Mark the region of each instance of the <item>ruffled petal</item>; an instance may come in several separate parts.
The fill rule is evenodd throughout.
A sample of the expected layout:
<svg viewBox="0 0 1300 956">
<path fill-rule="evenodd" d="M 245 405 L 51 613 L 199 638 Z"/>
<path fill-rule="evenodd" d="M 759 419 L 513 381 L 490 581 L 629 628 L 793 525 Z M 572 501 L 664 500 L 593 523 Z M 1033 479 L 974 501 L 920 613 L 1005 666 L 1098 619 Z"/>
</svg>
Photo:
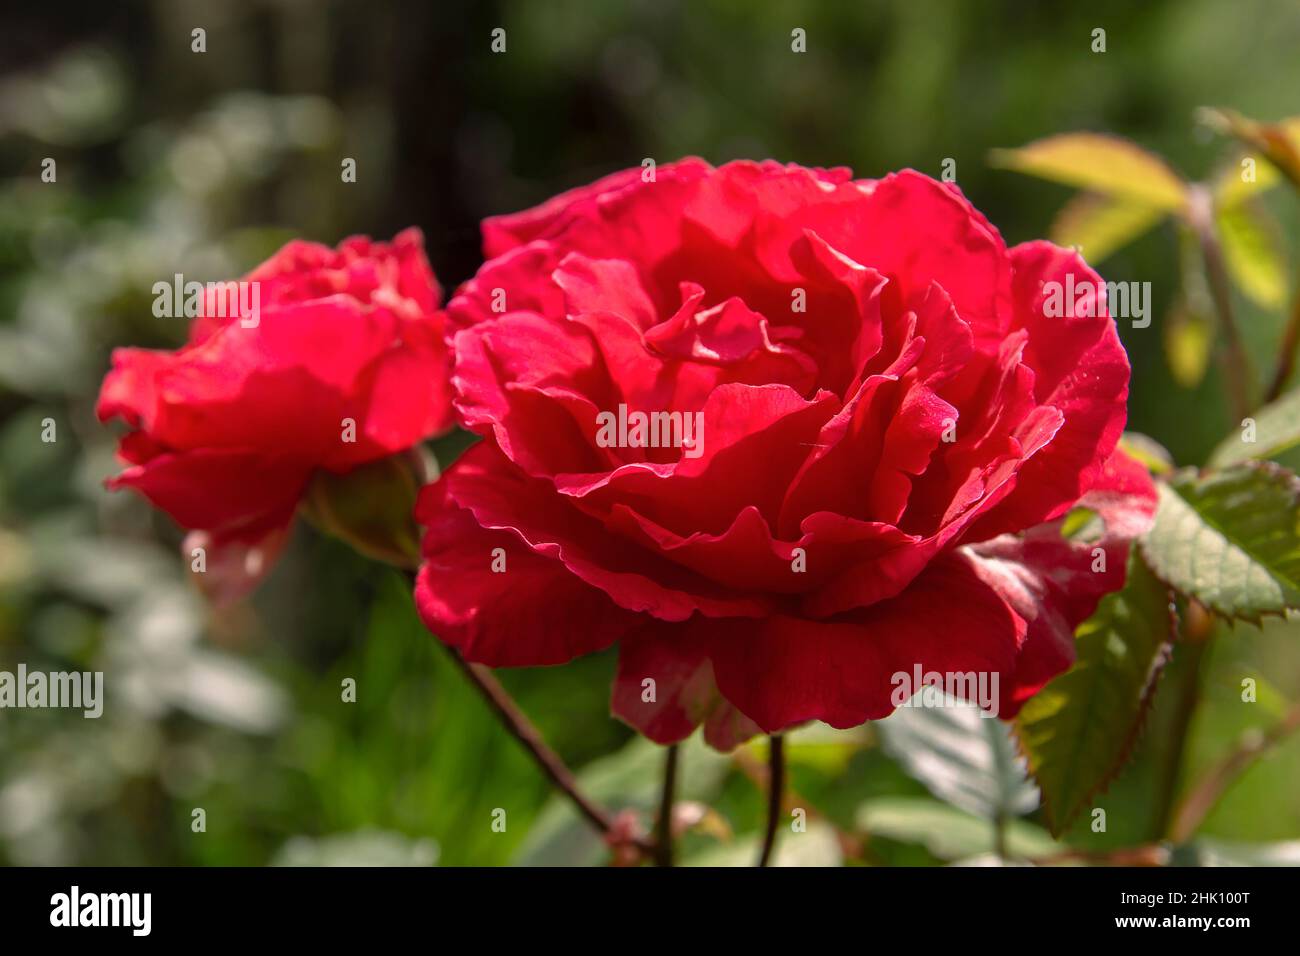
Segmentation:
<svg viewBox="0 0 1300 956">
<path fill-rule="evenodd" d="M 684 740 L 702 723 L 706 742 L 718 750 L 728 751 L 761 732 L 760 728 L 720 695 L 713 677 L 712 666 L 702 644 L 692 640 L 675 626 L 655 625 L 630 634 L 621 641 L 618 667 L 611 698 L 611 711 L 655 742 L 666 745 Z"/>
<path fill-rule="evenodd" d="M 417 608 L 424 622 L 439 638 L 458 649 L 467 660 L 493 666 L 555 665 L 608 646 L 640 624 L 641 618 L 620 608 L 601 591 L 582 582 L 559 561 L 533 550 L 511 532 L 484 528 L 466 511 L 449 498 L 444 485 L 432 485 L 423 490 L 416 515 L 427 529 L 422 548 L 424 557 L 415 588 Z"/>
</svg>

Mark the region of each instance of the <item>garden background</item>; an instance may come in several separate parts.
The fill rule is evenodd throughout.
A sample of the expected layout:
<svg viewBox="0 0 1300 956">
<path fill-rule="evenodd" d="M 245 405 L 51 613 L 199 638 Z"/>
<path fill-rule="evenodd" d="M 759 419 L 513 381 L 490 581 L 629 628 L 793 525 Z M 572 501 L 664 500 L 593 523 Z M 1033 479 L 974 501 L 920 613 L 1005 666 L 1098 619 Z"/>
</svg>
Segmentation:
<svg viewBox="0 0 1300 956">
<path fill-rule="evenodd" d="M 480 264 L 477 222 L 643 160 L 760 158 L 853 168 L 863 178 L 910 166 L 937 177 L 950 157 L 960 186 L 1012 243 L 1046 235 L 1072 190 L 990 165 L 989 151 L 1076 129 L 1118 133 L 1163 156 L 1186 177 L 1205 178 L 1234 157 L 1232 144 L 1196 120 L 1197 107 L 1221 105 L 1267 121 L 1300 114 L 1300 7 L 1291 2 L 1182 0 L 1062 5 L 1021 2 L 568 2 L 312 3 L 301 0 L 7 4 L 0 29 L 0 669 L 104 670 L 111 704 L 97 721 L 73 711 L 0 711 L 0 862 L 12 864 L 237 864 L 351 862 L 474 864 L 601 862 L 606 856 L 416 621 L 404 580 L 299 523 L 289 552 L 251 601 L 214 613 L 186 582 L 177 529 L 132 494 L 107 494 L 115 433 L 96 424 L 92 406 L 112 346 L 173 347 L 184 339 L 183 320 L 153 318 L 151 285 L 176 273 L 203 280 L 237 277 L 292 236 L 332 243 L 354 232 L 387 238 L 411 223 L 422 228 L 434 270 L 449 292 Z M 1133 760 L 1096 804 L 1107 809 L 1107 832 L 1093 833 L 1086 813 L 1055 843 L 1031 803 L 1008 832 L 1013 856 L 1046 857 L 1077 847 L 1097 854 L 1162 838 L 1177 800 L 1251 728 L 1265 728 L 1300 697 L 1300 624 L 1271 621 L 1262 628 L 1217 626 L 1195 682 L 1185 679 L 1190 644 L 1178 647 Z M 991 773 L 978 741 L 957 741 L 938 778 L 872 725 L 850 732 L 796 731 L 787 742 L 792 804 L 809 808 L 809 832 L 781 841 L 784 862 L 930 864 L 981 857 L 995 840 L 966 793 Z M 1134 368 L 1129 428 L 1158 439 L 1180 463 L 1196 464 L 1236 426 L 1214 362 L 1200 376 L 1195 333 L 1170 333 L 1180 284 L 1178 236 L 1166 222 L 1100 263 L 1104 279 L 1152 283 L 1151 327 L 1119 326 Z M 607 714 L 612 652 L 558 668 L 502 672 L 504 682 L 594 794 L 612 806 L 654 807 L 662 754 Z M 1300 832 L 1300 735 L 1282 742 L 1228 788 L 1181 859 L 1295 858 Z M 687 862 L 750 862 L 764 810 L 761 742 L 726 757 L 693 742 L 684 749 L 681 797 L 701 804 L 680 855 Z M 1287 307 L 1266 308 L 1238 294 L 1237 315 L 1257 374 L 1269 371 Z M 1265 199 L 1280 226 L 1294 293 L 1300 221 L 1295 193 L 1277 187 Z M 465 442 L 455 435 L 433 447 L 445 466 Z M 1242 675 L 1258 679 L 1258 702 L 1241 703 Z M 356 158 L 357 182 L 340 182 L 342 158 Z M 57 159 L 57 182 L 41 183 L 43 158 Z M 343 678 L 357 679 L 357 702 L 340 701 Z M 506 29 L 507 52 L 490 52 L 493 28 Z M 791 52 L 792 29 L 806 30 L 807 53 Z M 57 421 L 57 442 L 39 440 L 44 418 Z M 206 53 L 191 52 L 193 28 L 206 30 Z M 507 809 L 505 833 L 491 828 L 495 808 Z M 1106 30 L 1106 52 L 1093 52 L 1095 28 Z"/>
</svg>

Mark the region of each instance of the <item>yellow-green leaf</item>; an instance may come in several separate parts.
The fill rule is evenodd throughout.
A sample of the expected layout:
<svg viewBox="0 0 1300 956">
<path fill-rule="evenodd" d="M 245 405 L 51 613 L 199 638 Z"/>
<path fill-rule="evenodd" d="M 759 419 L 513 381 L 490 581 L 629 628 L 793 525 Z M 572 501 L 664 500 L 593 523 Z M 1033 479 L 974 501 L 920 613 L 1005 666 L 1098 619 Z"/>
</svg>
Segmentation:
<svg viewBox="0 0 1300 956">
<path fill-rule="evenodd" d="M 1249 460 L 1282 460 L 1286 465 L 1291 463 L 1291 456 L 1300 446 L 1300 388 L 1287 393 L 1254 413 L 1240 429 L 1236 429 L 1218 445 L 1209 458 L 1209 467 L 1223 468 Z"/>
<path fill-rule="evenodd" d="M 1165 210 L 1145 204 L 1097 193 L 1085 192 L 1073 196 L 1058 213 L 1049 232 L 1052 242 L 1062 246 L 1077 246 L 1086 260 L 1095 265 L 1155 225 L 1165 214 Z"/>
<path fill-rule="evenodd" d="M 1279 308 L 1285 303 L 1287 295 L 1287 257 L 1281 231 L 1274 219 L 1254 202 L 1242 201 L 1215 210 L 1220 240 L 1229 272 L 1240 290 L 1258 304 L 1267 308 Z"/>
<path fill-rule="evenodd" d="M 1119 446 L 1124 452 L 1144 466 L 1153 474 L 1162 475 L 1171 473 L 1174 469 L 1174 461 L 1169 451 L 1149 436 L 1138 432 L 1126 431 L 1121 435 Z"/>
<path fill-rule="evenodd" d="M 1254 154 L 1246 154 L 1239 157 L 1235 163 L 1224 167 L 1214 181 L 1212 190 L 1216 208 L 1227 208 L 1273 188 L 1281 180 L 1281 176 L 1271 163 Z"/>
<path fill-rule="evenodd" d="M 1204 379 L 1212 352 L 1213 330 L 1209 321 L 1203 313 L 1189 308 L 1180 301 L 1170 312 L 1164 325 L 1163 341 L 1167 362 L 1175 382 L 1186 389 L 1196 388 Z"/>
<path fill-rule="evenodd" d="M 1042 178 L 1141 203 L 1169 212 L 1182 211 L 1187 197 L 1187 185 L 1163 160 L 1129 141 L 1115 136 L 1085 132 L 1058 135 L 1036 141 L 1016 149 L 994 150 L 991 159 L 994 164 Z"/>
</svg>

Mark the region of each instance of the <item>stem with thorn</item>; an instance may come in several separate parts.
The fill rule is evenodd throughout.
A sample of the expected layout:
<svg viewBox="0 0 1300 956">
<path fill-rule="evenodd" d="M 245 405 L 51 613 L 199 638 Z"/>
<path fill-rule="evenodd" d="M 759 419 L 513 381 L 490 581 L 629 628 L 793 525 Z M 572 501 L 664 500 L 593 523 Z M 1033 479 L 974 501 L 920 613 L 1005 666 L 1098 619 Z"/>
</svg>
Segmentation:
<svg viewBox="0 0 1300 956">
<path fill-rule="evenodd" d="M 503 726 L 529 754 L 554 786 L 564 794 L 587 821 L 605 837 L 615 832 L 616 821 L 613 814 L 583 793 L 573 773 L 554 750 L 549 747 L 538 730 L 488 668 L 468 661 L 453 647 L 437 640 L 460 671 L 478 691 L 498 717 Z M 632 842 L 643 856 L 655 855 L 656 851 L 654 842 L 638 839 Z M 407 578 L 414 584 L 415 572 L 407 570 Z"/>
<path fill-rule="evenodd" d="M 562 760 L 545 742 L 536 728 L 523 713 L 505 689 L 486 667 L 466 661 L 456 649 L 439 642 L 462 672 L 478 690 L 498 716 L 504 726 L 529 753 L 553 784 L 567 796 L 581 814 L 597 829 L 603 833 L 608 833 L 613 829 L 614 820 L 611 814 L 582 793 L 574 776 Z"/>
<path fill-rule="evenodd" d="M 1178 678 L 1164 693 L 1172 695 L 1173 717 L 1166 758 L 1158 769 L 1156 788 L 1157 817 L 1154 823 L 1154 834 L 1163 835 L 1168 829 L 1187 757 L 1191 724 L 1201 696 L 1202 664 L 1206 651 L 1206 641 L 1214 625 L 1207 612 L 1202 612 L 1205 617 L 1191 621 L 1173 652 L 1184 656 L 1179 669 L 1169 676 Z"/>
<path fill-rule="evenodd" d="M 1293 371 L 1297 352 L 1300 348 L 1300 290 L 1297 291 L 1293 299 L 1289 319 L 1280 345 L 1278 361 L 1273 377 L 1265 397 L 1265 402 L 1271 402 L 1281 396 Z"/>
<path fill-rule="evenodd" d="M 1211 294 L 1225 339 L 1225 349 L 1223 354 L 1225 382 L 1235 415 L 1239 419 L 1248 415 L 1252 407 L 1249 365 L 1234 314 L 1229 283 L 1221 245 L 1218 239 L 1214 220 L 1212 195 L 1207 187 L 1197 184 L 1192 186 L 1188 204 L 1188 221 L 1198 241 L 1205 264 Z"/>
<path fill-rule="evenodd" d="M 1249 415 L 1254 406 L 1251 398 L 1250 369 L 1235 319 L 1226 267 L 1214 220 L 1213 196 L 1206 186 L 1195 183 L 1190 189 L 1188 205 L 1188 221 L 1204 260 L 1211 295 L 1225 339 L 1223 358 L 1225 383 L 1236 419 L 1240 421 Z M 1187 633 L 1180 644 L 1188 658 L 1177 689 L 1178 703 L 1172 730 L 1172 746 L 1160 785 L 1157 832 L 1163 832 L 1168 825 L 1185 758 L 1191 722 L 1199 699 L 1204 642 L 1213 626 L 1212 619 L 1206 616 L 1193 627 L 1198 633 Z"/>
<path fill-rule="evenodd" d="M 1185 842 L 1196 830 L 1232 783 L 1262 755 L 1300 728 L 1300 703 L 1292 706 L 1280 721 L 1265 731 L 1254 730 L 1246 733 L 1236 748 L 1216 763 L 1180 806 L 1170 830 L 1170 839 L 1176 843 Z"/>
</svg>

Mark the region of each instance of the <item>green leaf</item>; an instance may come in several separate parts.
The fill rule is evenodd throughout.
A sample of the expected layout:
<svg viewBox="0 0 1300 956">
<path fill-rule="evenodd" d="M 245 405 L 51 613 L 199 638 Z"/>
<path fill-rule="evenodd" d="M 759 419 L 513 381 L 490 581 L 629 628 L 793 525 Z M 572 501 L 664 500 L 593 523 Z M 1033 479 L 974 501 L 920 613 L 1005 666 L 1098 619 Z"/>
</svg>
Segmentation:
<svg viewBox="0 0 1300 956">
<path fill-rule="evenodd" d="M 1209 466 L 1222 468 L 1253 459 L 1274 459 L 1300 447 L 1300 388 L 1284 395 L 1255 413 L 1250 420 L 1254 423 L 1253 435 L 1244 424 L 1240 431 L 1225 438 L 1213 451 L 1208 462 Z M 1253 437 L 1254 441 L 1247 441 L 1246 437 Z"/>
<path fill-rule="evenodd" d="M 1098 533 L 1098 528 L 1104 527 L 1104 523 L 1098 513 L 1092 509 L 1082 506 L 1076 506 L 1067 513 L 1062 522 L 1060 530 L 1061 537 L 1074 540 L 1093 540 Z"/>
<path fill-rule="evenodd" d="M 900 842 L 923 845 L 935 856 L 945 860 L 957 860 L 993 851 L 995 847 L 995 830 L 989 821 L 926 797 L 880 797 L 864 803 L 856 810 L 855 825 L 870 837 L 882 837 Z M 1006 845 L 1008 854 L 1014 857 L 1048 856 L 1058 849 L 1050 836 L 1037 826 L 1022 820 L 1009 820 L 1006 824 Z"/>
<path fill-rule="evenodd" d="M 843 865 L 844 855 L 836 830 L 826 823 L 814 820 L 808 822 L 806 830 L 799 832 L 793 831 L 787 822 L 779 831 L 771 863 L 774 867 L 837 867 Z M 752 834 L 724 844 L 711 844 L 683 860 L 683 865 L 695 867 L 753 867 L 759 855 L 761 843 L 758 836 Z"/>
<path fill-rule="evenodd" d="M 1042 178 L 1133 201 L 1167 212 L 1180 212 L 1186 204 L 1187 185 L 1163 160 L 1131 142 L 1115 136 L 1084 132 L 1057 135 L 1033 142 L 1017 149 L 994 150 L 990 158 L 993 164 Z"/>
<path fill-rule="evenodd" d="M 1229 273 L 1242 292 L 1262 307 L 1279 309 L 1287 299 L 1287 255 L 1281 230 L 1275 219 L 1254 202 L 1243 201 L 1218 208 L 1216 216 L 1220 241 Z"/>
<path fill-rule="evenodd" d="M 657 807 L 666 749 L 638 736 L 618 752 L 595 761 L 578 772 L 577 779 L 583 791 L 613 812 L 628 808 L 641 810 L 646 825 Z M 517 865 L 553 866 L 560 865 L 599 865 L 608 859 L 609 851 L 601 838 L 565 797 L 556 793 L 548 802 L 529 831 L 514 860 Z M 715 796 L 731 765 L 731 758 L 708 747 L 698 733 L 680 744 L 678 799 L 707 802 Z"/>
<path fill-rule="evenodd" d="M 1176 623 L 1168 591 L 1135 552 L 1130 557 L 1125 587 L 1103 599 L 1094 614 L 1076 631 L 1077 662 L 1026 703 L 1016 721 L 1017 733 L 1031 770 L 1041 789 L 1045 816 L 1052 833 L 1059 835 L 1106 785 L 1126 762 L 1143 723 L 1174 637 Z"/>
<path fill-rule="evenodd" d="M 1049 231 L 1049 238 L 1056 244 L 1067 247 L 1076 246 L 1088 262 L 1095 265 L 1154 226 L 1165 214 L 1165 210 L 1145 204 L 1091 192 L 1074 195 L 1059 211 Z"/>
<path fill-rule="evenodd" d="M 1147 468 L 1150 473 L 1161 475 L 1168 474 L 1174 470 L 1174 461 L 1168 450 L 1149 436 L 1139 432 L 1126 431 L 1121 436 L 1119 445 L 1122 450 Z"/>
<path fill-rule="evenodd" d="M 1200 477 L 1186 471 L 1159 487 L 1160 502 L 1154 527 L 1143 542 L 1144 552 L 1154 572 L 1168 584 L 1226 618 L 1259 623 L 1261 616 L 1300 609 L 1300 478 L 1273 463 L 1249 462 Z"/>
<path fill-rule="evenodd" d="M 880 734 L 884 750 L 937 797 L 965 811 L 990 820 L 1000 817 L 1012 817 L 1030 812 L 1038 806 L 1038 790 L 1027 776 L 1024 760 L 1016 754 L 1016 745 L 1005 722 L 982 714 L 978 708 L 944 695 L 942 706 L 921 706 L 928 693 L 923 690 L 885 719 L 873 725 Z"/>
<path fill-rule="evenodd" d="M 794 729 L 783 734 L 785 742 L 785 757 L 787 764 L 810 767 L 829 775 L 838 775 L 844 772 L 855 755 L 869 743 L 870 737 L 864 726 L 840 731 L 818 721 Z M 748 746 L 756 753 L 761 752 L 761 759 L 768 759 L 766 737 L 757 737 Z"/>
</svg>

